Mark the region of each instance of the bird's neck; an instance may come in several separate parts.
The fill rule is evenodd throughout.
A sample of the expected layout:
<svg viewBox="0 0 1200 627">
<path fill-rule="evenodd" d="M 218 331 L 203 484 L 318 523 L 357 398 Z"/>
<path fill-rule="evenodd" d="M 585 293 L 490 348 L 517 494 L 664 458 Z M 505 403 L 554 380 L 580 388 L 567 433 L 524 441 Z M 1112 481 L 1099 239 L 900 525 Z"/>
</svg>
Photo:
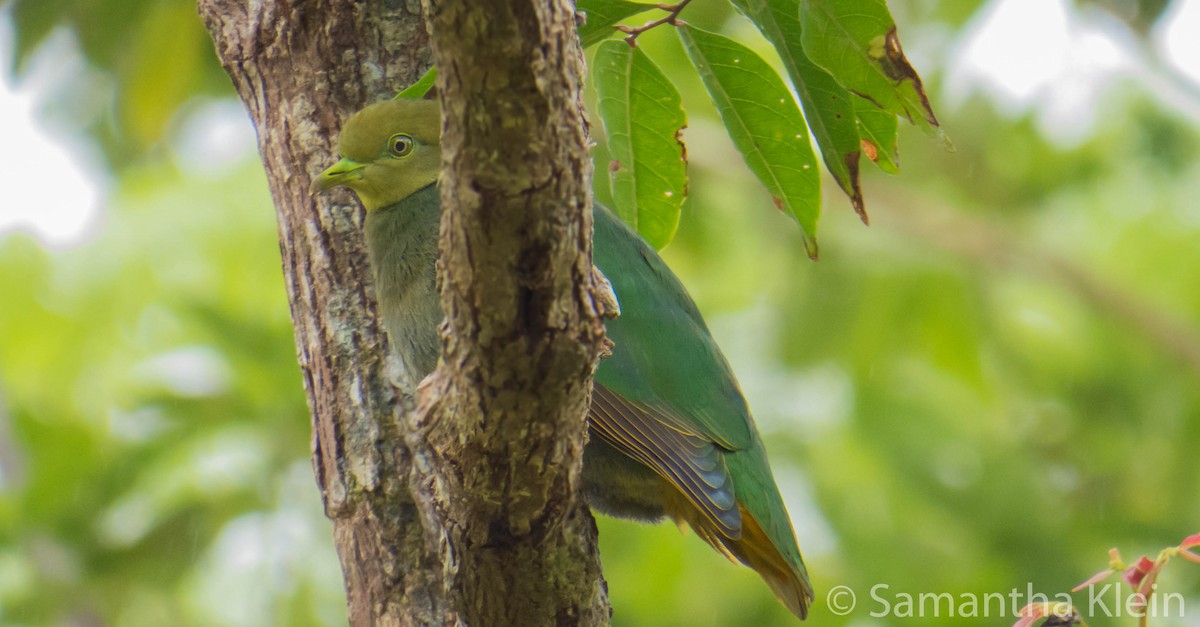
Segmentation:
<svg viewBox="0 0 1200 627">
<path fill-rule="evenodd" d="M 436 251 L 440 216 L 439 194 L 436 184 L 430 184 L 396 203 L 370 212 L 367 216 L 364 229 L 367 248 L 377 275 L 380 268 L 413 259 L 414 254 L 431 250 Z"/>
<path fill-rule="evenodd" d="M 404 363 L 407 370 L 418 380 L 428 374 L 436 364 L 438 349 L 436 327 L 442 316 L 436 286 L 436 266 L 440 213 L 439 197 L 436 184 L 431 184 L 395 204 L 370 212 L 364 224 L 365 241 L 374 275 L 376 295 L 382 320 L 391 338 L 393 351 Z"/>
</svg>

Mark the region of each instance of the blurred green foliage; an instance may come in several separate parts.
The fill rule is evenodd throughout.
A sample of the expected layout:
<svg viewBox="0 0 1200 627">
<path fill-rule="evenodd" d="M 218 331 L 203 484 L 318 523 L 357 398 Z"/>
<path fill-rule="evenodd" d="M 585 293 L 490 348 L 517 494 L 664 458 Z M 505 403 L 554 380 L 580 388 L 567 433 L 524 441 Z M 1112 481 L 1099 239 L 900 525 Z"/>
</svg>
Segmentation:
<svg viewBox="0 0 1200 627">
<path fill-rule="evenodd" d="M 656 28 L 638 40 L 678 85 L 689 118 L 690 189 L 677 238 L 664 253 L 698 300 L 739 375 L 765 437 L 819 595 L 810 621 L 822 625 L 964 624 L 962 617 L 871 617 L 883 608 L 870 591 L 893 603 L 904 593 L 1000 594 L 1062 593 L 1106 565 L 1108 547 L 1118 546 L 1127 557 L 1173 545 L 1200 527 L 1200 247 L 1200 139 L 1195 122 L 1130 76 L 1104 93 L 1098 124 L 1078 143 L 1066 147 L 1044 137 L 1031 112 L 1010 114 L 979 95 L 954 108 L 938 103 L 956 38 L 979 2 L 889 2 L 956 153 L 906 128 L 899 177 L 863 169 L 873 227 L 864 229 L 841 195 L 827 194 L 820 263 L 806 261 L 800 233 L 740 163 L 674 34 Z M 233 166 L 201 169 L 179 143 L 204 98 L 231 98 L 188 0 L 11 0 L 0 4 L 17 25 L 18 64 L 53 29 L 66 28 L 88 60 L 86 85 L 106 85 L 87 117 L 54 115 L 52 110 L 74 106 L 69 86 L 43 97 L 59 129 L 84 132 L 108 155 L 113 179 L 96 232 L 81 245 L 50 249 L 24 233 L 0 234 L 0 625 L 342 625 L 345 621 L 340 571 L 309 467 L 309 425 L 279 268 L 273 213 L 257 157 L 249 150 Z M 601 519 L 601 549 L 618 625 L 793 625 L 757 577 L 672 528 Z M 696 26 L 737 37 L 771 60 L 770 47 L 723 3 L 695 2 L 683 16 Z M 1189 611 L 1200 607 L 1200 568 L 1181 561 L 1167 566 L 1159 590 L 1186 594 Z M 832 614 L 823 595 L 840 584 L 854 589 L 860 605 L 845 617 Z M 1087 615 L 1089 625 L 1133 625 L 1136 619 Z M 987 623 L 1012 624 L 1007 607 Z M 1188 624 L 1174 616 L 1151 625 Z"/>
<path fill-rule="evenodd" d="M 0 0 L 0 7 L 12 22 L 15 36 L 11 70 L 19 74 L 27 68 L 41 46 L 57 32 L 67 31 L 102 81 L 80 79 L 60 86 L 46 107 L 57 116 L 84 127 L 92 137 L 110 167 L 120 171 L 139 158 L 153 152 L 183 104 L 201 95 L 230 97 L 229 80 L 217 62 L 211 41 L 197 15 L 196 3 L 186 0 Z"/>
</svg>

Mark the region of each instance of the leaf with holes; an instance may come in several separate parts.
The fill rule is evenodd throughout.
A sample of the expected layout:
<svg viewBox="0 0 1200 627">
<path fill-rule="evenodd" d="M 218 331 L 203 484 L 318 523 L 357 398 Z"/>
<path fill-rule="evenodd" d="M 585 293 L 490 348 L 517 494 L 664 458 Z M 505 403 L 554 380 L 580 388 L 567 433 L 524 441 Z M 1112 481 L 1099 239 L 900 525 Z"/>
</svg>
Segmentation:
<svg viewBox="0 0 1200 627">
<path fill-rule="evenodd" d="M 615 211 L 653 246 L 661 250 L 674 236 L 687 189 L 686 150 L 678 135 L 686 125 L 686 118 L 677 89 L 642 50 L 619 40 L 605 41 L 598 48 L 593 66 L 599 98 L 599 111 L 613 160 L 608 170 Z"/>
<path fill-rule="evenodd" d="M 824 68 L 850 91 L 867 99 L 883 110 L 904 117 L 930 134 L 945 139 L 925 94 L 920 77 L 904 55 L 893 19 L 884 0 L 802 0 L 799 16 L 802 28 L 802 44 L 809 58 Z"/>
<path fill-rule="evenodd" d="M 798 95 L 809 127 L 818 145 L 827 168 L 850 199 L 855 210 L 865 222 L 867 218 L 859 179 L 860 139 L 852 102 L 855 98 L 823 69 L 808 58 L 801 45 L 802 33 L 799 17 L 800 0 L 732 0 L 734 5 L 754 23 L 778 53 Z"/>
<path fill-rule="evenodd" d="M 896 115 L 878 108 L 865 99 L 855 98 L 854 109 L 858 124 L 864 154 L 882 170 L 891 174 L 899 173 L 898 138 L 898 119 Z"/>
<path fill-rule="evenodd" d="M 804 243 L 810 258 L 817 259 L 816 228 L 820 210 L 820 183 L 816 160 L 809 141 L 804 118 L 782 79 L 764 60 L 748 48 L 723 36 L 680 24 L 677 31 L 710 96 L 715 104 L 730 135 L 750 169 L 772 194 L 777 207 L 796 219 L 805 234 Z"/>
</svg>

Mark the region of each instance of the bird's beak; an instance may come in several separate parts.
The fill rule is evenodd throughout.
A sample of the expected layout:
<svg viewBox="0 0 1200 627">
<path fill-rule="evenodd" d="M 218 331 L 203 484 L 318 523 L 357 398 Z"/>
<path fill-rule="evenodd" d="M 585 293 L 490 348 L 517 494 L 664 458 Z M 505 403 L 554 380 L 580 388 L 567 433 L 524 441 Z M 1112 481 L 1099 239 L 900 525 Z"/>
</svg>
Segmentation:
<svg viewBox="0 0 1200 627">
<path fill-rule="evenodd" d="M 346 158 L 342 158 L 332 166 L 320 173 L 312 182 L 310 189 L 310 195 L 315 195 L 340 185 L 345 185 L 353 181 L 363 179 L 362 169 L 367 165 Z"/>
</svg>

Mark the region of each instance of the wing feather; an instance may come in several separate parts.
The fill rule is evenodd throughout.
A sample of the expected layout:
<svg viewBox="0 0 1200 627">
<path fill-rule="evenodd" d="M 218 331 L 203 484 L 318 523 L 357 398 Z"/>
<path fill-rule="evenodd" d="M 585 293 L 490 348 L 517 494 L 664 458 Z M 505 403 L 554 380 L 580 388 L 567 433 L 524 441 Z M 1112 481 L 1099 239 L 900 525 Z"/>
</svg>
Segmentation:
<svg viewBox="0 0 1200 627">
<path fill-rule="evenodd" d="M 652 469 L 679 489 L 716 529 L 727 538 L 736 539 L 741 535 L 741 516 L 737 506 L 733 482 L 718 445 L 703 435 L 681 429 L 679 420 L 665 421 L 656 415 L 661 412 L 631 402 L 602 385 L 594 386 L 590 416 L 593 431 L 612 446 Z"/>
</svg>

